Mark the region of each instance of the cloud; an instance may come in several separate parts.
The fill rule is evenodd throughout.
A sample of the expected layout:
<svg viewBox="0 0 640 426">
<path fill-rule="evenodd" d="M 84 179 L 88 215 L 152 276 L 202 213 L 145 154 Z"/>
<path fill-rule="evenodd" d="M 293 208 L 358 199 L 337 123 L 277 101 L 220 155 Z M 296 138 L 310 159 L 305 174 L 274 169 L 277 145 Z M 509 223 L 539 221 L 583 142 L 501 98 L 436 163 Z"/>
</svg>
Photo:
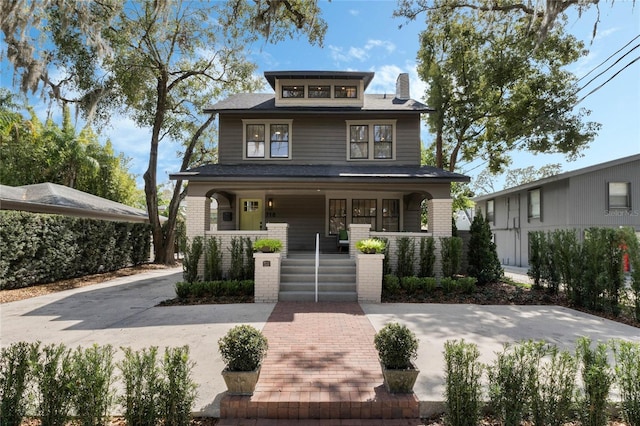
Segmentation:
<svg viewBox="0 0 640 426">
<path fill-rule="evenodd" d="M 368 89 L 368 93 L 395 93 L 396 81 L 400 73 L 408 73 L 410 82 L 410 95 L 412 99 L 421 100 L 424 98 L 427 85 L 418 77 L 416 63 L 408 61 L 403 65 L 389 64 L 373 67 L 369 70 L 375 72 L 375 77 Z"/>
<path fill-rule="evenodd" d="M 358 16 L 360 13 L 360 11 L 355 9 L 349 9 L 348 13 L 353 16 Z"/>
<path fill-rule="evenodd" d="M 370 58 L 372 54 L 379 56 L 381 55 L 377 52 L 381 50 L 389 54 L 393 53 L 396 49 L 396 45 L 390 41 L 373 39 L 368 39 L 363 47 L 352 46 L 345 48 L 333 45 L 329 45 L 330 57 L 339 65 L 342 63 L 355 61 L 362 62 Z"/>
</svg>

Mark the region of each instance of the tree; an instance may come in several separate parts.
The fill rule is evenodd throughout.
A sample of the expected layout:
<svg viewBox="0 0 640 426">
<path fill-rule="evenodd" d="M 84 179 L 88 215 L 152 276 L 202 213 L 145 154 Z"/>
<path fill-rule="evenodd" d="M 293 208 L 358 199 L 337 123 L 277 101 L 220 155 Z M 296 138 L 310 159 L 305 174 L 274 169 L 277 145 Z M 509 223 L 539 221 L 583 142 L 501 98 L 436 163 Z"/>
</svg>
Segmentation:
<svg viewBox="0 0 640 426">
<path fill-rule="evenodd" d="M 116 156 L 110 143 L 100 144 L 96 135 L 88 126 L 78 133 L 72 124 L 68 107 L 63 107 L 63 119 L 60 127 L 51 118 L 42 123 L 31 109 L 27 107 L 31 118 L 24 118 L 17 105 L 9 101 L 12 97 L 7 91 L 0 96 L 7 100 L 0 105 L 0 157 L 2 164 L 0 171 L 0 184 L 16 186 L 47 182 L 64 185 L 111 200 L 137 207 L 141 207 L 137 201 L 139 194 L 134 177 L 128 170 L 128 159 L 121 153 Z"/>
<path fill-rule="evenodd" d="M 472 189 L 475 195 L 479 195 L 492 193 L 502 189 L 510 188 L 558 174 L 562 171 L 562 165 L 558 163 L 552 163 L 540 167 L 530 166 L 522 168 L 509 169 L 505 174 L 492 174 L 488 168 L 484 170 L 473 180 Z M 495 186 L 496 180 L 503 176 L 505 179 L 504 184 L 501 189 Z"/>
<path fill-rule="evenodd" d="M 179 141 L 185 146 L 180 171 L 186 170 L 192 163 L 194 151 L 214 119 L 213 115 L 203 116 L 202 109 L 213 100 L 230 92 L 255 90 L 261 84 L 252 76 L 256 66 L 247 61 L 244 47 L 262 37 L 273 43 L 295 35 L 306 35 L 311 43 L 321 43 L 327 28 L 315 1 L 295 0 L 270 1 L 230 0 L 223 3 L 184 3 L 180 0 L 150 0 L 130 2 L 111 0 L 80 2 L 22 0 L 2 4 L 2 28 L 8 47 L 8 56 L 18 75 L 22 91 L 47 88 L 52 97 L 76 102 L 85 117 L 107 122 L 115 111 L 134 119 L 139 126 L 151 128 L 148 168 L 144 174 L 147 209 L 152 227 L 156 263 L 172 264 L 176 221 L 179 204 L 184 195 L 182 181 L 177 181 L 169 207 L 168 218 L 163 226 L 159 220 L 157 182 L 158 145 L 165 139 Z M 55 49 L 39 56 L 29 35 L 38 31 Z M 62 77 L 53 82 L 49 68 L 62 73 Z M 75 99 L 69 99 L 69 93 L 80 93 Z"/>
<path fill-rule="evenodd" d="M 516 8 L 509 13 L 482 10 L 492 4 L 489 0 L 475 0 L 468 3 L 474 7 L 465 8 L 453 7 L 448 0 L 435 0 L 432 8 L 427 10 L 426 28 L 420 35 L 421 46 L 418 56 L 418 70 L 421 77 L 428 85 L 427 102 L 436 111 L 428 116 L 428 123 L 435 138 L 436 166 L 454 171 L 460 159 L 470 161 L 480 157 L 486 160 L 492 173 L 500 172 L 510 163 L 510 151 L 522 149 L 534 152 L 559 152 L 574 157 L 592 140 L 599 126 L 595 123 L 582 123 L 589 110 L 572 111 L 576 101 L 575 76 L 563 69 L 584 54 L 582 43 L 564 33 L 559 24 L 538 44 L 535 32 L 543 25 L 542 18 L 529 19 Z"/>
<path fill-rule="evenodd" d="M 473 220 L 470 229 L 470 238 L 468 248 L 468 271 L 469 276 L 476 277 L 479 285 L 495 282 L 502 277 L 503 271 L 497 253 L 496 245 L 492 241 L 491 230 L 488 221 L 485 220 L 481 214 L 477 214 Z"/>
</svg>

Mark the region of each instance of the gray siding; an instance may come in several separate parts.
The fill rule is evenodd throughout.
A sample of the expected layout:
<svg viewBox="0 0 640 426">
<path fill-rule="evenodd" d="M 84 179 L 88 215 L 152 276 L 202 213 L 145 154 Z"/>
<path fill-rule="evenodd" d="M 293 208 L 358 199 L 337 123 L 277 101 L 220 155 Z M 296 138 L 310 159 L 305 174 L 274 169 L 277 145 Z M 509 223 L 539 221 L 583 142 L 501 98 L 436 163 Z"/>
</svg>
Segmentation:
<svg viewBox="0 0 640 426">
<path fill-rule="evenodd" d="M 221 114 L 219 118 L 219 141 L 218 148 L 220 164 L 233 164 L 243 162 L 257 162 L 274 161 L 292 164 L 342 164 L 347 163 L 346 120 L 379 120 L 397 119 L 396 130 L 396 155 L 395 164 L 417 165 L 420 161 L 420 121 L 418 115 L 393 116 L 378 114 L 332 115 L 287 115 L 281 114 L 268 116 L 255 114 L 242 116 L 227 114 Z M 291 132 L 292 154 L 291 158 L 287 160 L 243 160 L 243 136 L 242 119 L 257 119 L 255 118 L 293 120 Z M 381 160 L 371 162 L 379 164 Z M 358 161 L 359 164 L 367 162 Z"/>
<path fill-rule="evenodd" d="M 288 245 L 288 249 L 291 251 L 303 250 L 308 251 L 315 249 L 315 237 L 317 232 L 323 237 L 325 226 L 325 196 L 278 196 L 273 198 L 275 217 L 266 220 L 272 222 L 284 222 L 289 224 Z M 333 248 L 335 251 L 335 243 Z"/>
<path fill-rule="evenodd" d="M 494 198 L 495 202 L 495 221 L 491 226 L 500 260 L 507 265 L 528 266 L 528 233 L 534 231 L 552 231 L 558 229 L 577 229 L 579 238 L 583 237 L 584 230 L 591 227 L 608 227 L 631 226 L 640 232 L 640 160 L 581 174 L 541 185 L 542 209 L 542 219 L 528 219 L 528 190 L 523 190 Z M 631 211 L 607 211 L 607 182 L 631 182 Z M 482 201 L 477 208 L 486 216 L 486 201 Z M 519 217 L 519 225 L 514 219 Z"/>
</svg>

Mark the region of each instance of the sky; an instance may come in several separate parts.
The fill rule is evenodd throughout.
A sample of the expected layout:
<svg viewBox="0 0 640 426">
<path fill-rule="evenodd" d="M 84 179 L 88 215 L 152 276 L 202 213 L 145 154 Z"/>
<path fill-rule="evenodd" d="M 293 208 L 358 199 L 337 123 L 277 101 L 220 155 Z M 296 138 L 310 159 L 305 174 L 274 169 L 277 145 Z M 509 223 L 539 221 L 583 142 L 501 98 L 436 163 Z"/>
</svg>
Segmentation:
<svg viewBox="0 0 640 426">
<path fill-rule="evenodd" d="M 423 101 L 426 85 L 418 77 L 416 71 L 416 56 L 419 46 L 419 34 L 424 26 L 424 15 L 412 22 L 391 16 L 396 5 L 396 0 L 320 0 L 323 16 L 328 25 L 323 47 L 311 46 L 305 39 L 285 41 L 275 45 L 262 42 L 247 47 L 247 58 L 258 65 L 257 74 L 261 76 L 266 71 L 303 70 L 333 70 L 372 71 L 376 74 L 366 93 L 395 93 L 395 80 L 400 72 L 410 73 L 411 98 Z M 591 110 L 588 120 L 601 123 L 602 127 L 595 139 L 576 161 L 569 161 L 562 155 L 535 155 L 514 151 L 512 168 L 561 163 L 564 172 L 631 155 L 640 153 L 640 59 L 592 94 L 586 95 L 638 56 L 639 46 L 616 65 L 585 87 L 579 94 L 587 97 L 577 106 Z M 596 14 L 593 8 L 579 18 L 575 12 L 569 14 L 567 31 L 586 43 L 589 54 L 568 68 L 579 78 L 592 71 L 582 84 L 603 71 L 625 52 L 640 43 L 639 37 L 622 52 L 594 70 L 600 64 L 634 38 L 640 35 L 640 4 L 634 5 L 632 0 L 616 0 L 612 3 L 601 2 L 597 35 L 592 36 Z M 130 160 L 130 171 L 138 176 L 137 181 L 142 188 L 142 175 L 147 167 L 150 136 L 149 129 L 141 129 L 128 119 L 114 116 L 110 127 L 103 130 L 102 140 L 110 139 L 116 152 L 123 152 Z M 166 182 L 170 173 L 179 172 L 180 160 L 176 154 L 179 148 L 177 144 L 162 142 L 159 153 L 158 183 Z M 461 161 L 459 171 L 473 177 L 484 169 L 485 163 L 481 159 L 468 163 Z M 12 81 L 4 65 L 0 79 L 0 86 L 9 87 Z M 425 144 L 433 137 L 423 125 L 422 137 Z M 40 114 L 46 114 L 47 104 L 34 105 Z M 494 189 L 502 189 L 499 181 Z M 265 93 L 271 90 L 266 86 Z"/>
</svg>

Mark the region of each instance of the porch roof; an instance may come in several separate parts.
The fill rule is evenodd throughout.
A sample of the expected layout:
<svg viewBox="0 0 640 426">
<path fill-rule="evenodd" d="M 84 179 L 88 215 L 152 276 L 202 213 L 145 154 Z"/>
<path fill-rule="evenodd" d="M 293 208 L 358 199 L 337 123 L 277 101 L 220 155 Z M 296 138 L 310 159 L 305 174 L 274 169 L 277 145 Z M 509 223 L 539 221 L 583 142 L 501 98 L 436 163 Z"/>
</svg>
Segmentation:
<svg viewBox="0 0 640 426">
<path fill-rule="evenodd" d="M 464 175 L 444 170 L 431 166 L 386 165 L 298 165 L 254 164 L 209 164 L 185 171 L 171 174 L 169 178 L 175 180 L 179 179 L 194 181 L 231 181 L 254 180 L 258 178 L 267 179 L 271 181 L 306 181 L 359 182 L 379 182 L 383 179 L 387 181 L 423 182 L 428 183 L 469 182 L 470 178 Z"/>
<path fill-rule="evenodd" d="M 280 113 L 316 113 L 320 112 L 333 113 L 351 113 L 379 111 L 422 113 L 432 112 L 433 110 L 421 102 L 411 99 L 397 99 L 394 94 L 365 94 L 363 107 L 340 107 L 332 106 L 316 107 L 312 106 L 306 107 L 299 106 L 289 107 L 275 106 L 275 94 L 261 93 L 242 93 L 233 95 L 203 110 L 209 113 L 218 113 L 222 112 L 229 113 L 261 112 Z"/>
</svg>

